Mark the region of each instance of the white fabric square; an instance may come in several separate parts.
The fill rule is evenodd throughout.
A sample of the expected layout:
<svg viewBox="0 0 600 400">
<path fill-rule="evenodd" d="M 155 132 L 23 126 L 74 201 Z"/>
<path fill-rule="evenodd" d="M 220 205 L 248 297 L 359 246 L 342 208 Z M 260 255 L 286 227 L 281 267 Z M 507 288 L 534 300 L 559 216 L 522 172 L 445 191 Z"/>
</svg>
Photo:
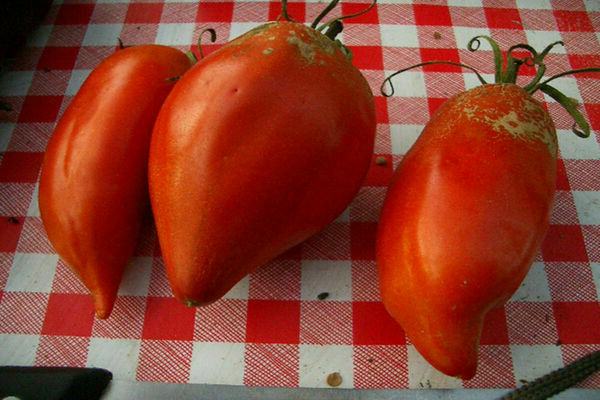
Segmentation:
<svg viewBox="0 0 600 400">
<path fill-rule="evenodd" d="M 574 134 L 570 129 L 565 130 L 557 130 L 558 144 L 560 154 L 563 159 L 576 159 L 580 160 L 591 159 L 600 159 L 600 147 L 593 134 L 590 137 L 583 139 Z"/>
<path fill-rule="evenodd" d="M 597 1 L 599 0 L 583 0 L 584 3 L 587 11 L 600 11 L 600 2 Z"/>
<path fill-rule="evenodd" d="M 561 92 L 570 98 L 577 100 L 579 104 L 584 103 L 580 93 L 579 88 L 577 84 L 577 80 L 573 77 L 561 77 L 563 78 L 553 80 L 549 85 L 553 87 Z M 552 103 L 556 103 L 556 101 L 549 96 L 544 93 L 544 97 L 546 101 Z M 556 48 L 560 48 L 562 46 L 556 46 Z"/>
<path fill-rule="evenodd" d="M 1 365 L 20 366 L 29 366 L 34 365 L 37 348 L 39 344 L 39 335 L 20 335 L 0 334 L 0 361 Z"/>
<path fill-rule="evenodd" d="M 67 88 L 65 92 L 65 96 L 73 96 L 77 94 L 81 86 L 87 78 L 92 71 L 93 70 L 73 70 L 71 74 Z"/>
<path fill-rule="evenodd" d="M 223 297 L 223 299 L 236 299 L 247 300 L 249 297 L 249 274 L 235 284 Z"/>
<path fill-rule="evenodd" d="M 390 124 L 390 134 L 392 150 L 392 153 L 397 155 L 404 154 L 409 150 L 418 138 L 425 126 L 417 125 L 410 125 Z"/>
<path fill-rule="evenodd" d="M 468 50 L 468 44 L 472 38 L 481 35 L 491 36 L 490 32 L 488 28 L 455 26 L 453 27 L 456 43 L 457 49 L 462 50 Z M 490 46 L 484 39 L 480 39 L 480 46 L 479 50 L 491 50 Z"/>
<path fill-rule="evenodd" d="M 118 294 L 122 296 L 146 296 L 148 293 L 153 261 L 153 257 L 132 257 L 130 260 L 126 269 L 119 288 Z"/>
<path fill-rule="evenodd" d="M 600 225 L 600 192 L 594 191 L 574 191 L 572 192 L 579 219 L 581 225 Z"/>
<path fill-rule="evenodd" d="M 118 37 L 120 36 L 122 28 L 122 24 L 90 24 L 88 27 L 82 43 L 83 46 L 116 46 L 118 43 Z"/>
<path fill-rule="evenodd" d="M 304 300 L 315 300 L 320 293 L 328 293 L 327 301 L 352 301 L 352 269 L 350 261 L 335 261 L 313 260 L 303 261 L 302 269 L 301 292 L 301 298 Z"/>
<path fill-rule="evenodd" d="M 196 342 L 194 344 L 191 363 L 189 383 L 201 383 L 220 384 L 243 385 L 245 344 L 241 343 Z"/>
<path fill-rule="evenodd" d="M 562 39 L 560 32 L 554 31 L 546 31 L 524 30 L 527 38 L 527 43 L 539 52 L 540 52 L 544 49 L 550 44 L 557 41 L 561 41 Z M 551 54 L 566 54 L 566 49 L 561 45 L 556 45 L 551 49 Z"/>
<path fill-rule="evenodd" d="M 15 253 L 13 261 L 5 288 L 5 291 L 32 292 L 50 293 L 58 260 L 58 256 L 54 254 Z"/>
<path fill-rule="evenodd" d="M 423 98 L 427 97 L 426 92 L 426 87 L 423 72 L 418 70 L 411 70 L 396 75 L 390 80 L 396 89 L 392 97 L 406 97 L 409 92 L 411 97 Z M 384 76 L 388 77 L 397 71 L 386 71 Z M 386 88 L 389 92 L 389 85 L 386 85 Z"/>
<path fill-rule="evenodd" d="M 336 217 L 335 222 L 350 222 L 350 215 L 349 213 L 350 207 L 347 207 L 341 214 Z"/>
<path fill-rule="evenodd" d="M 155 42 L 156 44 L 169 45 L 173 46 L 176 45 L 188 45 L 192 43 L 193 39 L 195 24 L 191 23 L 160 23 Z"/>
<path fill-rule="evenodd" d="M 12 133 L 16 125 L 15 123 L 0 123 L 0 152 L 2 152 L 6 151 L 10 142 L 11 136 L 12 138 Z"/>
<path fill-rule="evenodd" d="M 384 24 L 380 25 L 381 37 L 381 42 L 382 46 L 391 47 L 402 47 L 419 48 L 419 43 L 418 34 L 416 26 L 408 25 L 399 25 Z"/>
<path fill-rule="evenodd" d="M 38 200 L 39 196 L 39 182 L 36 182 L 30 203 L 27 212 L 27 216 L 32 217 L 40 217 L 40 213 Z"/>
<path fill-rule="evenodd" d="M 475 73 L 468 72 L 463 74 L 463 78 L 465 83 L 465 90 L 469 90 L 482 85 L 481 81 L 479 79 Z M 480 74 L 487 83 L 494 83 L 494 79 L 495 79 L 493 74 Z"/>
<path fill-rule="evenodd" d="M 113 379 L 133 381 L 135 380 L 141 341 L 128 339 L 112 339 L 91 337 L 86 365 L 88 367 L 105 368 L 113 373 Z"/>
<path fill-rule="evenodd" d="M 522 381 L 530 382 L 546 374 L 564 366 L 560 346 L 552 345 L 511 345 L 510 348 L 514 368 L 515 380 L 518 384 Z"/>
<path fill-rule="evenodd" d="M 593 262 L 595 263 L 590 263 L 590 265 L 593 277 L 594 282 L 596 287 L 597 295 L 597 296 L 600 301 L 600 263 L 597 263 Z"/>
<path fill-rule="evenodd" d="M 34 71 L 7 71 L 0 75 L 0 96 L 25 96 L 30 88 L 34 75 Z"/>
<path fill-rule="evenodd" d="M 407 348 L 409 388 L 414 389 L 425 389 L 448 388 L 462 388 L 462 380 L 448 376 L 437 370 L 425 360 L 414 346 L 410 345 Z"/>
<path fill-rule="evenodd" d="M 511 298 L 510 301 L 545 302 L 549 302 L 552 300 L 550 294 L 546 272 L 544 263 L 538 262 L 534 262 L 530 270 L 521 284 L 519 288 Z"/>
<path fill-rule="evenodd" d="M 516 0 L 516 2 L 517 8 L 524 9 L 531 9 L 540 10 L 544 9 L 548 10 L 552 10 L 552 6 L 550 0 Z"/>
<path fill-rule="evenodd" d="M 353 347 L 345 345 L 329 345 L 325 346 L 315 345 L 301 345 L 299 347 L 299 386 L 304 387 L 323 388 L 330 387 L 327 383 L 327 377 L 333 373 L 338 373 L 343 380 L 338 388 L 353 388 L 354 375 L 353 374 Z"/>
<path fill-rule="evenodd" d="M 449 7 L 483 7 L 482 0 L 448 0 L 447 2 Z"/>
<path fill-rule="evenodd" d="M 48 39 L 53 28 L 53 26 L 51 25 L 40 24 L 29 34 L 26 40 L 26 46 L 31 47 L 45 47 L 47 43 Z M 57 3 L 55 0 L 54 2 L 55 6 Z"/>
<path fill-rule="evenodd" d="M 252 29 L 263 24 L 259 22 L 232 22 L 230 28 L 229 37 L 229 41 L 230 41 L 246 33 Z"/>
</svg>

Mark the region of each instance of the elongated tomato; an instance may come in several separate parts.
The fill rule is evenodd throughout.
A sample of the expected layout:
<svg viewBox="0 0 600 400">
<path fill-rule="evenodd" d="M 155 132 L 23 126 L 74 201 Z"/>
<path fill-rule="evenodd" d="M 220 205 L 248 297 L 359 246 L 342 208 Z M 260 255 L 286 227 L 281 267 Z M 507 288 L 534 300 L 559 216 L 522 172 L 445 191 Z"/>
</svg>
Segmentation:
<svg viewBox="0 0 600 400">
<path fill-rule="evenodd" d="M 302 24 L 283 21 L 261 26 L 222 47 L 198 63 L 178 83 L 167 99 L 157 119 L 151 143 L 149 167 L 150 195 L 165 266 L 175 296 L 187 305 L 203 305 L 217 300 L 249 272 L 314 234 L 333 221 L 348 205 L 358 190 L 369 166 L 374 143 L 375 111 L 371 91 L 366 81 L 333 41 L 318 31 Z"/>
<path fill-rule="evenodd" d="M 496 84 L 479 87 L 448 100 L 433 117 L 397 169 L 384 203 L 378 230 L 377 255 L 382 299 L 388 310 L 399 322 L 423 356 L 439 369 L 449 375 L 470 378 L 476 372 L 477 348 L 484 317 L 490 310 L 506 301 L 518 287 L 531 266 L 547 229 L 554 196 L 556 168 L 556 136 L 553 124 L 543 107 L 516 85 Z"/>
<path fill-rule="evenodd" d="M 148 206 L 147 181 L 147 165 L 150 137 L 156 116 L 164 100 L 174 84 L 174 80 L 190 67 L 190 61 L 184 53 L 172 48 L 156 45 L 146 45 L 122 49 L 102 61 L 86 80 L 60 119 L 46 149 L 39 185 L 39 203 L 42 220 L 49 239 L 59 255 L 76 273 L 92 294 L 96 316 L 107 319 L 111 312 L 126 264 L 134 253 L 143 217 Z"/>
<path fill-rule="evenodd" d="M 480 36 L 468 43 L 471 50 L 477 50 L 480 38 L 487 39 L 494 48 L 496 71 L 496 84 L 486 84 L 480 74 L 483 85 L 453 96 L 436 111 L 415 143 L 398 165 L 384 201 L 377 232 L 376 255 L 382 301 L 392 317 L 397 320 L 419 352 L 436 368 L 448 375 L 470 380 L 476 373 L 479 343 L 485 316 L 491 310 L 504 304 L 515 292 L 530 269 L 548 229 L 555 191 L 557 160 L 557 139 L 554 124 L 544 107 L 530 95 L 538 89 L 553 97 L 567 108 L 583 131 L 573 130 L 580 136 L 589 135 L 589 127 L 568 98 L 548 84 L 555 76 L 540 83 L 544 69 L 543 58 L 556 43 L 549 45 L 541 54 L 525 44 L 512 47 L 507 54 L 506 70 L 502 71 L 502 55 L 496 43 L 490 37 Z M 531 83 L 522 88 L 514 84 L 520 65 L 527 63 L 540 67 Z M 532 52 L 529 61 L 513 58 L 510 53 L 516 48 Z"/>
</svg>

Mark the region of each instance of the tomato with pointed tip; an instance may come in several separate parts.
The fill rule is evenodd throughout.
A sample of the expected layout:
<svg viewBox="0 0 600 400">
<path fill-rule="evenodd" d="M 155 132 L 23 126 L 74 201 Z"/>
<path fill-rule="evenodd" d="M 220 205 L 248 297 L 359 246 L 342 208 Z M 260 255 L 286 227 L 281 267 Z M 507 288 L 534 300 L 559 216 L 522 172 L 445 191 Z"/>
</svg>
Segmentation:
<svg viewBox="0 0 600 400">
<path fill-rule="evenodd" d="M 265 24 L 232 41 L 206 57 L 188 72 L 177 84 L 161 109 L 152 137 L 149 165 L 150 194 L 160 244 L 169 280 L 176 298 L 190 306 L 209 304 L 220 298 L 240 280 L 254 269 L 303 241 L 330 224 L 351 202 L 361 185 L 371 161 L 376 123 L 374 102 L 369 85 L 337 43 L 317 30 L 299 23 L 283 21 Z"/>
<path fill-rule="evenodd" d="M 506 70 L 497 72 L 497 83 L 483 85 L 453 96 L 435 112 L 417 140 L 398 165 L 386 195 L 379 221 L 376 243 L 376 257 L 382 301 L 390 314 L 402 327 L 416 348 L 430 364 L 445 374 L 465 379 L 473 378 L 477 369 L 479 344 L 485 317 L 492 309 L 502 306 L 516 291 L 528 272 L 539 251 L 549 225 L 555 193 L 557 161 L 557 138 L 553 121 L 543 105 L 530 95 L 538 89 L 555 98 L 568 109 L 583 129 L 582 136 L 589 135 L 589 127 L 568 98 L 547 84 L 552 78 L 540 83 L 541 73 L 523 89 L 514 83 L 518 67 L 525 61 L 512 58 L 509 50 Z M 526 45 L 518 45 L 532 51 L 531 61 L 543 70 L 542 60 L 553 45 L 539 54 Z M 492 38 L 488 39 L 495 49 L 496 65 L 502 67 L 500 52 Z"/>
<path fill-rule="evenodd" d="M 92 295 L 97 318 L 108 318 L 114 305 L 119 284 L 127 264 L 135 250 L 144 215 L 148 208 L 147 177 L 148 152 L 153 125 L 161 105 L 178 78 L 192 65 L 189 58 L 180 51 L 166 46 L 142 45 L 119 50 L 102 61 L 90 74 L 60 119 L 48 144 L 43 162 L 39 184 L 39 204 L 41 216 L 48 238 L 58 254 L 76 273 Z"/>
</svg>

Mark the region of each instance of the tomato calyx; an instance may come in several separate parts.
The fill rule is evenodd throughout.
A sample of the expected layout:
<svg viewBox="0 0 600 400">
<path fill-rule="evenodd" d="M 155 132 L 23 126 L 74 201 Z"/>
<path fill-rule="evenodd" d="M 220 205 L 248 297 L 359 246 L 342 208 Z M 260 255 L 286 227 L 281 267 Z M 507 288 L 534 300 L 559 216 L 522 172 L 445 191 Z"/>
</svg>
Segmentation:
<svg viewBox="0 0 600 400">
<path fill-rule="evenodd" d="M 552 98 L 567 110 L 574 121 L 572 131 L 578 136 L 584 138 L 589 137 L 591 132 L 589 124 L 577 108 L 577 104 L 569 97 L 548 83 L 563 76 L 589 72 L 600 72 L 600 67 L 593 67 L 570 70 L 559 73 L 542 80 L 546 71 L 545 58 L 556 45 L 564 45 L 563 41 L 557 41 L 550 44 L 541 52 L 537 52 L 533 47 L 527 44 L 517 44 L 510 47 L 506 53 L 506 63 L 504 63 L 502 51 L 496 41 L 485 35 L 479 35 L 469 41 L 467 47 L 469 51 L 477 51 L 480 47 L 482 38 L 488 42 L 492 48 L 494 60 L 494 83 L 501 84 L 516 84 L 519 68 L 523 65 L 538 68 L 532 81 L 522 88 L 530 95 L 539 90 Z M 381 94 L 386 97 L 392 97 L 395 91 L 392 82 L 392 78 L 401 73 L 419 67 L 436 64 L 445 64 L 457 66 L 467 69 L 475 73 L 482 85 L 489 84 L 475 68 L 465 64 L 448 61 L 427 61 L 397 71 L 388 76 L 382 83 L 380 89 Z M 514 57 L 512 53 L 516 50 L 523 50 L 529 52 L 530 56 L 522 58 Z M 386 90 L 386 85 L 391 89 Z"/>
<path fill-rule="evenodd" d="M 322 20 L 338 5 L 339 0 L 332 0 L 325 8 L 315 19 L 311 24 L 310 27 L 322 33 L 336 44 L 350 62 L 353 57 L 352 51 L 338 40 L 336 36 L 343 31 L 343 25 L 341 20 L 360 16 L 371 10 L 376 4 L 378 0 L 372 0 L 371 4 L 363 10 L 357 13 L 338 17 L 332 19 L 319 25 Z M 210 33 L 210 39 L 213 44 L 216 40 L 216 31 L 212 28 L 205 28 L 200 32 L 197 47 L 200 60 L 204 58 L 202 47 L 202 38 L 206 32 Z M 281 0 L 282 10 L 275 22 L 283 20 L 294 23 L 299 23 L 289 15 L 287 7 L 287 0 Z M 197 63 L 199 60 L 191 50 L 187 54 L 192 63 Z"/>
</svg>

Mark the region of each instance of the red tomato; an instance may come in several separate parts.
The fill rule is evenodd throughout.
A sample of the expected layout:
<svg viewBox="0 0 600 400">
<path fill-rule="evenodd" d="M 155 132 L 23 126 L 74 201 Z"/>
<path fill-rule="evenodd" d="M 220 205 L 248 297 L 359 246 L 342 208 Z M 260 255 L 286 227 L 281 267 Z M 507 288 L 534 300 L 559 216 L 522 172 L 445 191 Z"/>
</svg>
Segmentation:
<svg viewBox="0 0 600 400">
<path fill-rule="evenodd" d="M 143 216 L 148 207 L 147 180 L 148 151 L 153 124 L 161 105 L 178 77 L 190 67 L 190 61 L 184 53 L 169 47 L 154 45 L 145 45 L 121 49 L 101 62 L 84 83 L 60 119 L 46 149 L 39 185 L 39 202 L 41 217 L 49 239 L 59 255 L 77 274 L 92 294 L 96 313 L 99 318 L 107 318 L 111 312 L 126 264 L 134 253 Z"/>
<path fill-rule="evenodd" d="M 419 352 L 435 367 L 447 375 L 470 379 L 476 374 L 478 349 L 484 318 L 489 311 L 504 304 L 515 292 L 528 272 L 540 248 L 549 224 L 555 194 L 557 143 L 555 127 L 545 108 L 530 95 L 539 89 L 553 97 L 567 108 L 584 131 L 573 130 L 580 136 L 589 135 L 589 126 L 568 98 L 549 85 L 549 81 L 564 74 L 559 74 L 540 83 L 544 71 L 543 58 L 556 43 L 552 44 L 539 54 L 528 45 L 516 45 L 507 52 L 507 69 L 502 71 L 502 56 L 497 45 L 491 38 L 483 37 L 491 43 L 494 50 L 497 83 L 484 85 L 452 97 L 436 111 L 416 142 L 398 165 L 384 201 L 377 232 L 376 255 L 382 300 L 389 313 L 397 320 Z M 526 62 L 539 67 L 539 72 L 531 83 L 523 88 L 514 84 L 519 66 Z M 511 51 L 518 48 L 532 52 L 528 61 L 512 58 Z M 468 44 L 472 51 L 479 42 L 477 37 Z"/>
<path fill-rule="evenodd" d="M 557 139 L 553 124 L 545 109 L 518 86 L 509 84 L 498 84 L 479 87 L 448 100 L 432 118 L 417 141 L 398 166 L 386 196 L 379 223 L 376 251 L 382 299 L 390 314 L 396 318 L 423 356 L 444 373 L 468 379 L 474 375 L 477 361 L 477 348 L 484 317 L 491 309 L 504 303 L 516 290 L 527 273 L 538 251 L 548 226 L 555 188 Z"/>
<path fill-rule="evenodd" d="M 368 83 L 333 41 L 316 30 L 298 23 L 284 21 L 264 25 L 251 31 L 204 58 L 179 81 L 165 102 L 157 119 L 151 143 L 149 169 L 150 195 L 165 266 L 175 296 L 187 305 L 203 305 L 217 300 L 249 272 L 311 236 L 333 221 L 348 205 L 360 187 L 371 160 L 376 122 L 373 98 Z"/>
</svg>

